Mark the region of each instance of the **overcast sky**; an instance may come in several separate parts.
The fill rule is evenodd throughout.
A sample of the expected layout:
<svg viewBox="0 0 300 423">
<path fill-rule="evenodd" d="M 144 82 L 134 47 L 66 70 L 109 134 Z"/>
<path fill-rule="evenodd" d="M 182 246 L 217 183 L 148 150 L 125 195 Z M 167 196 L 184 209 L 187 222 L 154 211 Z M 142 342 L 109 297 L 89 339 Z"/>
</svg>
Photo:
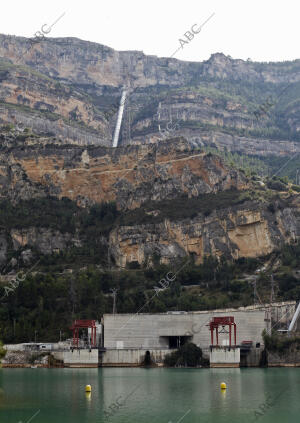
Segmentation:
<svg viewBox="0 0 300 423">
<path fill-rule="evenodd" d="M 109 0 L 105 1 L 95 0 L 38 0 L 1 0 L 0 33 L 31 37 L 45 24 L 50 25 L 65 12 L 65 15 L 52 27 L 49 37 L 65 37 L 70 36 L 103 44 L 118 50 L 138 50 L 162 57 L 170 57 L 180 46 L 179 38 L 185 41 L 174 57 L 183 60 L 201 61 L 209 58 L 212 53 L 221 52 L 234 58 L 249 59 L 259 61 L 274 61 L 293 60 L 299 58 L 300 25 L 299 24 L 300 0 L 181 0 Z M 209 17 L 211 17 L 196 35 L 189 41 L 183 35 L 193 27 L 196 32 Z"/>
</svg>

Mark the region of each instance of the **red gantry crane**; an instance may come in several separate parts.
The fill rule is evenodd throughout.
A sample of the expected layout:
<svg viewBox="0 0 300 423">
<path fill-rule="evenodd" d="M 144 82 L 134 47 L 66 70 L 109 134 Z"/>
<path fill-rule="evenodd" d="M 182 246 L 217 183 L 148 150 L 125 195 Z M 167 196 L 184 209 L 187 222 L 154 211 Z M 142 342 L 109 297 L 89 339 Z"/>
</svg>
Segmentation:
<svg viewBox="0 0 300 423">
<path fill-rule="evenodd" d="M 73 332 L 73 347 L 77 347 L 78 349 L 79 333 L 79 329 L 83 328 L 87 328 L 87 329 L 91 328 L 91 347 L 95 347 L 96 345 L 96 321 L 94 320 L 75 320 L 71 328 Z"/>
<path fill-rule="evenodd" d="M 209 328 L 211 332 L 211 344 L 213 347 L 214 343 L 214 330 L 216 330 L 216 344 L 218 347 L 219 343 L 218 334 L 221 333 L 228 333 L 228 332 L 225 331 L 225 326 L 229 325 L 229 346 L 231 347 L 231 335 L 232 325 L 234 329 L 234 346 L 236 346 L 236 324 L 234 321 L 234 317 L 232 316 L 227 316 L 225 317 L 213 317 L 212 321 L 208 324 Z M 223 330 L 219 333 L 219 326 L 222 326 Z"/>
</svg>

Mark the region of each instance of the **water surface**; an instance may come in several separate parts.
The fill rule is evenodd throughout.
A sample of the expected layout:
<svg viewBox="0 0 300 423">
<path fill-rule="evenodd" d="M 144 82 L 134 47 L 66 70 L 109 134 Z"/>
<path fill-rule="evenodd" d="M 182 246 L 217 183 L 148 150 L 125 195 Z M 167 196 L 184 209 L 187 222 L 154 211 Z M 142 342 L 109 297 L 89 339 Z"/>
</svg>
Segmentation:
<svg viewBox="0 0 300 423">
<path fill-rule="evenodd" d="M 98 423 L 102 422 L 121 423 L 195 423 L 216 422 L 233 423 L 254 422 L 291 423 L 300 421 L 300 368 L 254 369 L 147 369 L 125 368 L 107 368 L 103 369 L 0 369 L 0 423 Z M 92 384 L 92 395 L 85 395 L 85 384 Z M 227 383 L 228 389 L 223 393 L 218 386 L 223 380 Z"/>
</svg>

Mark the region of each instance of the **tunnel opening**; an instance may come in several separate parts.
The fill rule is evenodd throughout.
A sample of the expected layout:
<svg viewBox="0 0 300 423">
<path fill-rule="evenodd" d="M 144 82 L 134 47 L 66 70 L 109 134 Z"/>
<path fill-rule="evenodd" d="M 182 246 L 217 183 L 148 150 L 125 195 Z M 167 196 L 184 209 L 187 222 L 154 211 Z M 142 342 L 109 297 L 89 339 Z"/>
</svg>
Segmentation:
<svg viewBox="0 0 300 423">
<path fill-rule="evenodd" d="M 151 354 L 149 350 L 148 349 L 145 353 L 144 357 L 142 358 L 141 365 L 146 367 L 155 365 L 155 363 L 152 357 L 151 358 Z"/>
<path fill-rule="evenodd" d="M 181 347 L 182 346 L 187 343 L 190 337 L 188 336 L 167 336 L 169 344 L 169 349 L 177 349 Z"/>
</svg>

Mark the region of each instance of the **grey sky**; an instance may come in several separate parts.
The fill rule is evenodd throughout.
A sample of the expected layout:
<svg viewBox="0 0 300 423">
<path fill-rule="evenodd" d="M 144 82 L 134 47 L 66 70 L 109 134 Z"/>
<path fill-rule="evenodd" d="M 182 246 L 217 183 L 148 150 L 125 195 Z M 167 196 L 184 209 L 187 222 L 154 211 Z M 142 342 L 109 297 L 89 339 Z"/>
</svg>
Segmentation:
<svg viewBox="0 0 300 423">
<path fill-rule="evenodd" d="M 104 2 L 97 0 L 78 1 L 74 0 L 55 0 L 47 1 L 28 0 L 24 1 L 10 0 L 1 3 L 0 33 L 19 35 L 30 37 L 44 24 L 51 25 L 62 13 L 66 12 L 65 16 L 54 25 L 49 36 L 53 37 L 70 36 L 104 44 L 118 50 L 139 50 L 162 57 L 170 57 L 179 46 L 179 38 L 186 40 L 183 35 L 186 31 L 190 31 L 192 26 L 196 29 L 214 13 L 216 14 L 203 26 L 201 32 L 174 55 L 177 59 L 199 61 L 208 59 L 212 53 L 221 52 L 234 58 L 250 59 L 258 61 L 274 61 L 293 60 L 299 58 L 300 27 L 299 22 L 300 0 L 205 0 L 189 0 L 188 2 L 175 0 L 152 0 L 147 2 L 140 0 L 111 0 Z"/>
</svg>

